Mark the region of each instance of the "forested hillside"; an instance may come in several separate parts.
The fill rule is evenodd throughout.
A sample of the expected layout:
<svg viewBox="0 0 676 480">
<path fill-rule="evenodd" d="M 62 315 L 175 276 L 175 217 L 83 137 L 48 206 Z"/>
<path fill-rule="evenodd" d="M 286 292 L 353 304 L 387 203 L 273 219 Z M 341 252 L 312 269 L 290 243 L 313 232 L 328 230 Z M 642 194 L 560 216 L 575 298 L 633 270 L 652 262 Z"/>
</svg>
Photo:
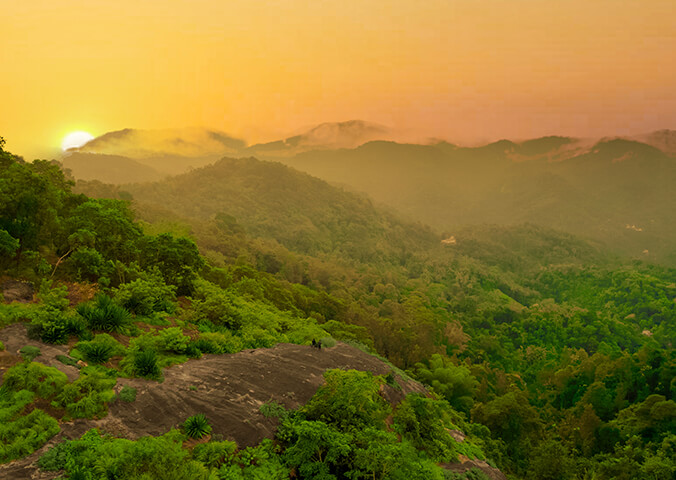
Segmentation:
<svg viewBox="0 0 676 480">
<path fill-rule="evenodd" d="M 379 394 L 388 384 L 394 389 L 402 370 L 383 376 L 337 370 L 326 374 L 326 383 L 307 404 L 289 413 L 275 404 L 264 407 L 281 422 L 274 441 L 242 450 L 221 437 L 199 445 L 181 442 L 210 428 L 202 417 L 188 420 L 183 429 L 133 443 L 89 432 L 80 440 L 63 443 L 43 455 L 39 465 L 46 470 L 65 469 L 69 478 L 94 478 L 91 472 L 116 472 L 117 478 L 159 477 L 157 471 L 176 471 L 176 478 L 482 478 L 487 472 L 457 472 L 439 467 L 467 458 L 484 459 L 515 479 L 662 479 L 676 475 L 676 357 L 672 348 L 676 335 L 676 270 L 615 256 L 604 245 L 530 223 L 458 228 L 441 234 L 378 209 L 369 201 L 284 166 L 250 159 L 228 160 L 159 183 L 113 187 L 94 182 L 80 183 L 78 189 L 107 199 L 75 194 L 57 166 L 46 162 L 25 163 L 2 151 L 0 235 L 2 277 L 30 281 L 39 288 L 35 303 L 0 305 L 0 324 L 26 322 L 29 334 L 44 343 L 68 345 L 67 360 L 88 362 L 73 382 L 28 357 L 5 371 L 0 413 L 6 421 L 3 439 L 2 461 L 28 455 L 59 430 L 59 420 L 105 415 L 109 402 L 126 401 L 113 388 L 118 377 L 162 378 L 162 368 L 207 354 L 224 354 L 288 342 L 308 345 L 320 338 L 326 347 L 339 340 L 373 350 L 431 388 L 432 396 L 410 395 L 393 406 Z M 487 162 L 503 146 L 495 145 L 482 151 Z M 463 442 L 450 434 L 456 429 L 468 435 Z"/>
<path fill-rule="evenodd" d="M 605 242 L 609 248 L 652 262 L 676 266 L 676 251 L 673 246 L 676 226 L 671 214 L 676 206 L 672 185 L 676 184 L 676 161 L 674 157 L 644 143 L 620 139 L 606 140 L 591 144 L 565 137 L 547 137 L 520 143 L 502 141 L 476 148 L 459 147 L 446 143 L 430 145 L 409 145 L 390 142 L 372 142 L 354 149 L 320 150 L 303 153 L 288 159 L 279 156 L 280 161 L 329 181 L 348 186 L 371 196 L 377 201 L 394 207 L 410 218 L 429 224 L 438 229 L 452 231 L 462 225 L 488 223 L 508 225 L 530 222 Z"/>
</svg>

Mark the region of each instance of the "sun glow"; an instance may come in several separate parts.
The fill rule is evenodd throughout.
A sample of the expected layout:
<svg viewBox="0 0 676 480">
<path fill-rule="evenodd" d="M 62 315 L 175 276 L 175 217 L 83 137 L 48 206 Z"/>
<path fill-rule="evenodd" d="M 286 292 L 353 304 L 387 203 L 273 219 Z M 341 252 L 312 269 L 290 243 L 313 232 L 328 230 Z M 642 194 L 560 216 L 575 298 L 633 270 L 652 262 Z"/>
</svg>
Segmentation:
<svg viewBox="0 0 676 480">
<path fill-rule="evenodd" d="M 62 142 L 61 147 L 63 151 L 75 148 L 79 148 L 96 137 L 87 132 L 83 131 L 75 131 L 65 136 Z"/>
</svg>

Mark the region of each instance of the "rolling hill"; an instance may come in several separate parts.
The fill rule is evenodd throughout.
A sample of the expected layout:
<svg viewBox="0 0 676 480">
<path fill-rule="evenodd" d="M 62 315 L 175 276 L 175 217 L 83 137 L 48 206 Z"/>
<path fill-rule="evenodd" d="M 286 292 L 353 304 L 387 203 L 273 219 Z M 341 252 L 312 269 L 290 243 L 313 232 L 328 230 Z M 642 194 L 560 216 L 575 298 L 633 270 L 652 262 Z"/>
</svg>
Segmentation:
<svg viewBox="0 0 676 480">
<path fill-rule="evenodd" d="M 676 198 L 672 186 L 676 184 L 676 160 L 660 150 L 644 143 L 621 139 L 605 140 L 592 145 L 570 138 L 549 137 L 520 143 L 502 141 L 476 148 L 464 148 L 445 143 L 423 146 L 374 141 L 354 149 L 306 152 L 284 161 L 295 168 L 369 195 L 376 201 L 393 207 L 409 217 L 442 230 L 453 230 L 462 225 L 488 223 L 507 225 L 527 222 L 539 224 L 605 242 L 614 249 L 633 256 L 676 265 L 676 250 L 669 240 L 676 234 L 676 224 L 671 214 L 676 206 Z"/>
</svg>

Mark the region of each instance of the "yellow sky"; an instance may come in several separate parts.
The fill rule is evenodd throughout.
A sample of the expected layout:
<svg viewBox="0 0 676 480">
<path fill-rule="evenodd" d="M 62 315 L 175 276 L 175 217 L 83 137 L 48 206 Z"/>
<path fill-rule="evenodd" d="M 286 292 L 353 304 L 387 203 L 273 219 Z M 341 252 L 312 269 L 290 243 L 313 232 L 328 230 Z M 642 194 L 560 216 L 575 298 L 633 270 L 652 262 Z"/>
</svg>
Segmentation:
<svg viewBox="0 0 676 480">
<path fill-rule="evenodd" d="M 83 129 L 96 135 L 122 128 L 164 128 L 204 126 L 243 136 L 248 141 L 268 140 L 320 122 L 362 119 L 453 141 L 531 137 L 554 133 L 583 136 L 645 132 L 660 128 L 676 129 L 676 0 L 306 0 L 0 0 L 0 133 L 7 141 L 7 149 L 30 158 L 52 156 L 66 132 Z"/>
</svg>

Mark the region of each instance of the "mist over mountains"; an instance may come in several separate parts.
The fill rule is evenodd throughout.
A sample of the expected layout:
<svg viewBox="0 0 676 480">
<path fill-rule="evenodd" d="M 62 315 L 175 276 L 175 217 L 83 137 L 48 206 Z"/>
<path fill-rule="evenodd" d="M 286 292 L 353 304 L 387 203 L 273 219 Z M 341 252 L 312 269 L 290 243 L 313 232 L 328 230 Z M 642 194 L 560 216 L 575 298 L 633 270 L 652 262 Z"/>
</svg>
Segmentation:
<svg viewBox="0 0 676 480">
<path fill-rule="evenodd" d="M 504 140 L 477 147 L 464 147 L 442 141 L 426 145 L 399 143 L 387 139 L 397 135 L 391 128 L 360 121 L 323 124 L 282 140 L 248 146 L 245 141 L 214 131 L 198 129 L 151 131 L 126 129 L 100 136 L 64 158 L 63 162 L 76 178 L 116 184 L 151 182 L 211 164 L 223 157 L 250 157 L 282 163 L 348 189 L 368 196 L 378 203 L 393 208 L 409 220 L 422 222 L 449 236 L 460 226 L 472 224 L 511 225 L 531 222 L 607 243 L 610 248 L 633 257 L 676 265 L 676 249 L 670 240 L 676 232 L 672 216 L 676 203 L 671 186 L 676 184 L 676 132 L 664 130 L 631 138 L 581 139 L 552 136 L 518 142 Z M 136 189 L 141 196 L 146 189 Z"/>
</svg>

